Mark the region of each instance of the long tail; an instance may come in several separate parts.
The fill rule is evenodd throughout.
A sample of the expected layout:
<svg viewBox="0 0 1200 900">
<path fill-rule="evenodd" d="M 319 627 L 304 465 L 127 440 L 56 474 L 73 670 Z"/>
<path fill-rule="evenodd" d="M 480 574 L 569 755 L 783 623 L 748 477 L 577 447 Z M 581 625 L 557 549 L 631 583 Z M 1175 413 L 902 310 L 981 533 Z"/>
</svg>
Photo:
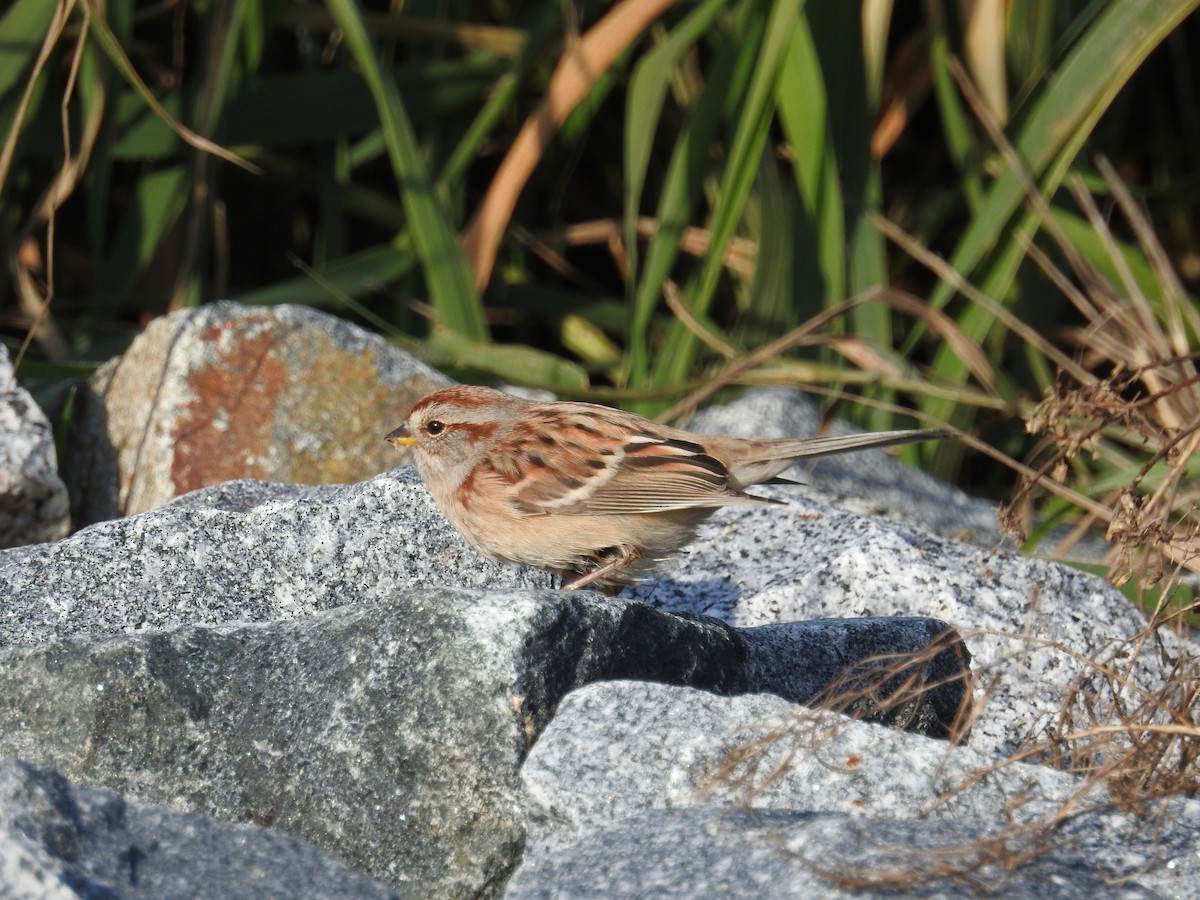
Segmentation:
<svg viewBox="0 0 1200 900">
<path fill-rule="evenodd" d="M 911 429 L 894 431 L 799 439 L 790 439 L 763 441 L 750 453 L 743 453 L 731 475 L 738 486 L 742 487 L 771 480 L 800 460 L 871 448 L 878 448 L 947 437 L 951 432 L 943 429 Z"/>
<path fill-rule="evenodd" d="M 771 455 L 778 458 L 801 459 L 818 457 L 871 448 L 879 448 L 948 437 L 952 433 L 946 429 L 909 429 L 892 431 L 836 436 L 832 435 L 814 438 L 772 441 Z"/>
</svg>

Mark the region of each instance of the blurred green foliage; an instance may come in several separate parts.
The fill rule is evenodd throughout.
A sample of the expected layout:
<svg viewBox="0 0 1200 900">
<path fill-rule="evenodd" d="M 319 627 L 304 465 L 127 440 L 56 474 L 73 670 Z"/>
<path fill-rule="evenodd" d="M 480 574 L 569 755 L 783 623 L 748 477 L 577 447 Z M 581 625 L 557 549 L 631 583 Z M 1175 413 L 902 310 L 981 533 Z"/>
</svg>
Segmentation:
<svg viewBox="0 0 1200 900">
<path fill-rule="evenodd" d="M 31 335 L 24 373 L 65 376 L 119 351 L 150 316 L 218 298 L 320 306 L 369 325 L 464 379 L 501 379 L 619 403 L 656 415 L 703 384 L 790 383 L 867 400 L 855 413 L 865 426 L 886 427 L 905 417 L 951 422 L 1015 453 L 1025 440 L 1012 423 L 1052 386 L 1056 365 L 998 315 L 884 237 L 878 217 L 896 223 L 1014 317 L 1046 336 L 1079 318 L 1058 287 L 1028 260 L 1028 243 L 1044 241 L 1025 183 L 988 134 L 988 121 L 1002 131 L 1081 254 L 1102 266 L 1110 254 L 1061 185 L 1074 175 L 1104 193 L 1093 163 L 1103 153 L 1137 190 L 1178 267 L 1195 278 L 1200 117 L 1195 99 L 1196 0 L 938 0 L 894 5 L 890 0 L 697 0 L 665 4 L 651 26 L 609 37 L 612 67 L 587 73 L 586 99 L 564 112 L 498 234 L 496 265 L 485 273 L 461 242 L 523 124 L 553 87 L 555 67 L 602 21 L 636 5 L 562 0 L 413 0 L 399 5 L 346 0 L 15 0 L 0 17 L 0 239 L 9 276 L 0 282 L 0 332 L 14 348 Z M 957 444 L 946 443 L 932 462 L 943 475 L 999 492 Z M 926 313 L 888 299 L 892 290 L 927 298 Z M 1131 268 L 1151 278 L 1144 250 L 1127 241 Z M 858 297 L 818 327 L 792 331 Z M 790 334 L 776 353 L 753 355 L 762 345 Z"/>
</svg>

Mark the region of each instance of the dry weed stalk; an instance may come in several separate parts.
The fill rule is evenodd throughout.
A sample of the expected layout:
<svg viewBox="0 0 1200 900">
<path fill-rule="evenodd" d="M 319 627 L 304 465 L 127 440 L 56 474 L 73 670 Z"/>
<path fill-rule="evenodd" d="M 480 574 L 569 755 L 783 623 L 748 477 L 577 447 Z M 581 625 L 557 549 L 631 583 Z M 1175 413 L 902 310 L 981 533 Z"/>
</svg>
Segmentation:
<svg viewBox="0 0 1200 900">
<path fill-rule="evenodd" d="M 1067 824 L 1083 813 L 1114 808 L 1134 815 L 1154 833 L 1168 806 L 1158 801 L 1200 794 L 1200 659 L 1160 626 L 1181 623 L 1196 604 L 1167 613 L 1166 601 L 1186 573 L 1200 573 L 1200 481 L 1197 477 L 1200 442 L 1200 309 L 1185 293 L 1147 219 L 1106 160 L 1098 168 L 1153 274 L 1153 290 L 1137 277 L 1091 195 L 1077 178 L 1070 188 L 1105 252 L 1114 279 L 1107 278 L 1070 243 L 1019 156 L 976 101 L 972 103 L 1007 163 L 1026 182 L 1027 203 L 1072 270 L 1068 277 L 1025 235 L 1015 237 L 1076 308 L 1084 323 L 1064 336 L 1072 355 L 1037 334 L 886 220 L 875 222 L 890 237 L 1059 368 L 1059 385 L 1026 417 L 1029 432 L 1045 436 L 1034 463 L 1024 465 L 992 452 L 1020 475 L 1019 489 L 1002 514 L 1002 523 L 1018 533 L 1038 490 L 1070 500 L 1083 513 L 1072 540 L 1102 524 L 1114 548 L 1109 560 L 1110 579 L 1119 583 L 1136 574 L 1144 587 L 1170 576 L 1149 627 L 1088 656 L 1056 642 L 1025 635 L 991 635 L 1057 650 L 1079 667 L 1056 715 L 1042 730 L 1007 757 L 964 776 L 918 816 L 925 816 L 999 769 L 1020 762 L 1038 762 L 1079 776 L 1078 789 L 1055 809 L 981 837 L 937 848 L 896 847 L 895 860 L 873 865 L 850 864 L 842 871 L 812 861 L 812 870 L 844 890 L 905 889 L 947 880 L 985 894 L 1002 890 L 1009 875 L 1041 855 L 1064 846 Z M 712 780 L 738 788 L 747 801 L 835 740 L 840 725 L 827 714 L 807 713 L 790 727 L 780 728 L 736 748 Z M 870 709 L 901 672 L 880 667 L 873 692 L 858 671 L 822 702 L 828 708 L 853 712 Z M 963 713 L 954 733 L 961 737 L 984 710 L 986 699 Z M 769 750 L 784 747 L 775 764 L 767 764 Z M 906 692 L 922 689 L 919 681 L 902 680 Z M 1010 814 L 1030 798 L 1011 797 Z M 958 79 L 969 100 L 974 94 L 967 78 Z"/>
<path fill-rule="evenodd" d="M 732 789 L 748 803 L 791 770 L 800 758 L 813 755 L 836 738 L 846 718 L 870 720 L 901 729 L 915 726 L 924 733 L 944 737 L 954 744 L 966 738 L 972 719 L 972 676 L 964 644 L 957 632 L 949 630 L 916 651 L 864 658 L 841 673 L 838 678 L 813 698 L 794 721 L 743 742 L 727 754 L 720 767 L 700 786 L 701 795 L 718 788 Z M 773 760 L 774 751 L 783 747 L 783 756 Z"/>
<path fill-rule="evenodd" d="M 812 863 L 812 870 L 842 890 L 851 891 L 892 889 L 910 891 L 923 885 L 952 882 L 978 895 L 996 894 L 1004 890 L 1010 877 L 1025 865 L 1053 850 L 1067 846 L 1067 842 L 1056 836 L 1059 822 L 1041 822 L 1034 825 L 1009 826 L 996 834 L 983 836 L 957 845 L 916 849 L 911 847 L 878 848 L 886 854 L 889 849 L 894 860 L 871 866 L 856 866 L 842 872 L 825 865 Z"/>
<path fill-rule="evenodd" d="M 1101 503 L 1109 510 L 1105 532 L 1114 547 L 1107 560 L 1112 581 L 1122 583 L 1136 573 L 1147 586 L 1159 582 L 1170 569 L 1200 570 L 1200 513 L 1194 463 L 1200 444 L 1200 354 L 1192 348 L 1200 334 L 1200 313 L 1184 292 L 1148 222 L 1110 165 L 1104 159 L 1098 162 L 1112 196 L 1153 269 L 1156 290 L 1152 299 L 1131 272 L 1127 260 L 1093 198 L 1076 179 L 1070 187 L 1105 251 L 1120 284 L 1115 285 L 1071 248 L 1055 227 L 1046 227 L 1072 268 L 1071 278 L 1031 243 L 1029 254 L 1070 300 L 1085 322 L 1064 335 L 1089 375 L 1060 372 L 1059 383 L 1026 421 L 1030 433 L 1044 435 L 1034 478 L 1023 476 L 1003 521 L 1013 527 L 1022 517 L 1015 511 L 1029 504 L 1033 493 L 1046 477 L 1065 483 L 1074 471 L 1077 480 L 1093 481 Z M 1085 452 L 1111 469 L 1110 476 L 1094 476 L 1079 458 Z M 1087 510 L 1072 533 L 1076 538 L 1103 521 Z M 1034 203 L 1045 225 L 1049 215 Z"/>
<path fill-rule="evenodd" d="M 726 755 L 720 767 L 700 786 L 702 795 L 718 788 L 732 788 L 748 803 L 791 770 L 799 758 L 813 755 L 836 738 L 847 718 L 880 722 L 899 729 L 911 728 L 957 743 L 965 739 L 973 720 L 972 675 L 962 639 L 951 629 L 916 651 L 868 657 L 845 669 L 832 683 L 808 701 L 808 706 L 794 721 L 743 742 Z M 773 751 L 783 747 L 783 755 L 772 761 Z"/>
<path fill-rule="evenodd" d="M 1069 690 L 1055 720 L 1047 729 L 1042 762 L 1078 774 L 1091 781 L 1102 780 L 1117 806 L 1129 812 L 1145 813 L 1157 798 L 1200 794 L 1200 723 L 1197 719 L 1200 697 L 1200 661 L 1185 648 L 1174 652 L 1165 646 L 1157 629 L 1150 628 L 1111 650 L 1106 658 L 1089 661 Z M 1152 658 L 1160 667 L 1157 690 L 1151 692 L 1140 686 L 1146 675 L 1139 664 Z"/>
<path fill-rule="evenodd" d="M 1002 768 L 1018 763 L 1040 763 L 1080 776 L 1074 793 L 1047 813 L 1029 810 L 1020 822 L 1017 811 L 1035 798 L 1027 794 L 1010 797 L 1005 809 L 1012 822 L 996 832 L 937 847 L 879 846 L 873 848 L 885 861 L 867 866 L 849 862 L 840 868 L 810 860 L 812 871 L 844 890 L 905 888 L 952 882 L 979 894 L 1002 891 L 1012 874 L 1035 859 L 1068 845 L 1067 826 L 1083 814 L 1115 808 L 1144 818 L 1151 829 L 1166 810 L 1157 800 L 1200 793 L 1200 726 L 1195 715 L 1200 694 L 1200 660 L 1167 646 L 1159 629 L 1149 628 L 1090 657 L 1048 638 L 981 631 L 964 637 L 1016 640 L 1029 651 L 1050 649 L 1068 658 L 1080 669 L 1058 713 L 1043 731 L 1004 759 L 962 775 L 916 816 L 923 819 Z M 770 730 L 743 743 L 729 753 L 701 790 L 730 789 L 746 804 L 835 741 L 846 720 L 830 711 L 874 719 L 885 713 L 904 724 L 928 697 L 922 695 L 945 684 L 928 678 L 932 656 L 928 648 L 918 653 L 871 659 L 847 673 L 819 697 L 820 709 L 806 710 L 791 723 Z M 1000 675 L 975 672 L 972 677 L 985 680 L 974 704 L 964 703 L 947 732 L 952 741 L 963 741 L 984 710 Z M 1143 688 L 1156 664 L 1158 690 Z M 1098 782 L 1106 789 L 1099 796 L 1093 791 Z"/>
</svg>

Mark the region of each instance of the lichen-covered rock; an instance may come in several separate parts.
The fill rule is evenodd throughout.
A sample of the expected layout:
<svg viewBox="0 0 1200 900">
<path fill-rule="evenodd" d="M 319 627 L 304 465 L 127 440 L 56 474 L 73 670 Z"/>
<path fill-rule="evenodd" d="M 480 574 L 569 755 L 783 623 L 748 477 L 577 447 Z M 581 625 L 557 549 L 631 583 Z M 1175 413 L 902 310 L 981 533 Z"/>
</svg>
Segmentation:
<svg viewBox="0 0 1200 900">
<path fill-rule="evenodd" d="M 53 432 L 45 415 L 27 391 L 18 386 L 5 346 L 0 345 L 0 549 L 58 539 L 68 532 L 70 524 L 67 491 L 57 471 Z"/>
<path fill-rule="evenodd" d="M 224 302 L 170 314 L 151 323 L 122 356 L 101 367 L 82 395 L 65 466 L 77 526 L 152 509 L 192 490 L 240 478 L 310 484 L 345 483 L 364 479 L 395 466 L 401 459 L 383 438 L 422 396 L 450 380 L 376 335 L 331 316 L 301 306 L 250 307 Z"/>
</svg>

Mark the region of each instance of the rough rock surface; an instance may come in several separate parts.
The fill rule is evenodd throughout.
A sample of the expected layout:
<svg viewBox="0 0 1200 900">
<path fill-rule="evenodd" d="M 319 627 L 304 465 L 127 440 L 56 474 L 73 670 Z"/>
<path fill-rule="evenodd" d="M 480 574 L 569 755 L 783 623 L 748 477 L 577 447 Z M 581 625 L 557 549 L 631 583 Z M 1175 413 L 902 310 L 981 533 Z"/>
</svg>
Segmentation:
<svg viewBox="0 0 1200 900">
<path fill-rule="evenodd" d="M 971 745 L 1005 755 L 1051 728 L 1073 686 L 1091 672 L 1082 660 L 1114 657 L 1115 668 L 1128 671 L 1143 689 L 1156 691 L 1170 665 L 1161 663 L 1155 641 L 1161 640 L 1169 658 L 1195 646 L 1167 632 L 1145 642 L 1130 664 L 1127 639 L 1145 633 L 1146 619 L 1117 589 L 1100 578 L 1063 565 L 937 536 L 916 525 L 856 515 L 799 488 L 757 487 L 756 492 L 785 501 L 780 505 L 731 507 L 717 512 L 692 546 L 662 566 L 654 578 L 621 594 L 675 612 L 714 616 L 735 625 L 749 626 L 835 616 L 929 615 L 952 624 L 967 640 L 977 677 L 976 707 L 983 710 L 972 725 Z M 744 422 L 768 422 L 783 414 L 779 391 L 754 392 L 731 405 Z M 892 492 L 887 509 L 922 509 L 921 501 Z M 818 460 L 812 479 L 827 464 L 844 460 Z M 903 469 L 895 460 L 881 459 L 884 468 Z M 807 403 L 793 393 L 790 399 L 802 410 Z M 901 484 L 897 471 L 885 480 Z"/>
<path fill-rule="evenodd" d="M 1075 897 L 1122 882 L 1122 896 L 1186 896 L 1200 879 L 1196 832 L 1200 822 L 1200 801 L 1179 799 L 1152 805 L 1141 817 L 1119 813 L 1105 787 L 1048 767 L 1017 763 L 997 767 L 994 755 L 801 708 L 771 696 L 724 698 L 676 687 L 614 682 L 590 684 L 568 696 L 522 767 L 530 822 L 524 862 L 510 883 L 509 897 L 574 896 L 752 896 L 769 884 L 773 896 L 827 896 L 840 893 L 830 871 L 851 881 L 892 872 L 917 896 L 961 896 L 969 884 L 990 885 L 1004 896 Z M 1030 863 L 1008 874 L 1001 863 L 1021 852 L 1030 852 Z M 935 850 L 961 872 L 934 877 Z"/>
<path fill-rule="evenodd" d="M 1076 811 L 1110 801 L 1104 789 L 1030 763 L 997 768 L 1006 754 L 1065 727 L 1086 727 L 1109 704 L 1140 699 L 1083 660 L 1097 658 L 1147 692 L 1161 690 L 1174 660 L 1197 652 L 1195 644 L 1165 632 L 1134 648 L 1122 642 L 1145 628 L 1144 618 L 1105 582 L 1070 569 L 930 534 L 986 536 L 976 505 L 943 490 L 921 505 L 921 480 L 882 453 L 819 461 L 806 488 L 763 488 L 785 504 L 723 510 L 702 528 L 698 542 L 649 581 L 615 600 L 550 592 L 548 575 L 482 560 L 447 526 L 410 470 L 340 487 L 283 486 L 243 481 L 207 488 L 143 515 L 96 525 L 63 542 L 0 552 L 0 755 L 17 755 L 134 798 L 279 828 L 334 852 L 349 864 L 410 896 L 497 895 L 531 839 L 513 896 L 761 894 L 760 882 L 804 896 L 825 895 L 881 874 L 933 897 L 1001 880 L 1019 896 L 1101 894 L 1110 877 L 1128 875 L 1127 895 L 1181 894 L 1196 876 L 1197 816 L 1189 802 L 1164 803 L 1142 821 L 1105 808 L 1062 818 L 1064 796 Z M 853 671 L 863 656 L 928 647 L 945 622 L 962 632 L 975 659 L 974 717 L 965 747 L 808 710 L 792 701 L 828 701 L 831 673 Z M 889 675 L 886 659 L 854 672 L 852 712 L 938 734 L 958 707 L 953 679 L 919 705 L 890 710 L 866 689 L 868 675 Z M 704 420 L 706 429 L 803 432 L 789 411 L 799 395 L 759 391 Z M 962 670 L 967 654 L 943 648 L 920 671 L 926 685 Z M 951 851 L 950 880 L 921 881 L 925 860 L 946 859 Z M 868 519 L 830 504 L 823 485 L 838 500 L 908 521 Z M 239 361 L 229 360 L 230 376 L 256 383 Z M 1031 856 L 1006 874 L 1009 850 Z M 830 466 L 845 468 L 840 480 L 822 482 Z"/>
<path fill-rule="evenodd" d="M 355 872 L 335 858 L 302 841 L 268 829 L 223 823 L 208 817 L 125 800 L 113 792 L 73 785 L 60 775 L 16 760 L 0 760 L 0 895 L 9 898 L 120 898 L 163 900 L 203 896 L 229 898 L 294 897 L 395 898 L 393 891 Z"/>
<path fill-rule="evenodd" d="M 1194 896 L 1196 866 L 1190 865 L 1184 878 L 1167 880 L 1175 892 L 1161 892 L 1138 879 L 1138 869 L 1123 858 L 1122 838 L 1130 833 L 1126 822 L 1111 828 L 1111 816 L 1099 813 L 1069 824 L 1048 840 L 1030 835 L 1001 835 L 981 822 L 926 822 L 910 819 L 865 819 L 823 812 L 713 807 L 647 810 L 591 833 L 587 839 L 557 854 L 532 860 L 518 869 L 509 885 L 505 900 L 539 900 L 543 898 L 745 898 L 884 897 L 957 898 L 992 895 L 1027 900 L 1093 900 L 1098 897 L 1128 899 Z M 1171 844 L 1158 847 L 1171 862 L 1192 861 L 1195 843 L 1181 827 L 1173 833 Z M 1029 856 L 1021 866 L 1010 865 L 1023 852 Z M 1167 868 L 1162 859 L 1152 859 L 1156 868 Z"/>
<path fill-rule="evenodd" d="M 47 418 L 27 391 L 18 386 L 6 348 L 0 344 L 0 549 L 56 539 L 68 533 L 70 522 L 66 487 L 57 472 L 53 432 Z"/>
<path fill-rule="evenodd" d="M 243 477 L 303 484 L 346 483 L 368 478 L 398 464 L 397 452 L 382 437 L 402 420 L 416 400 L 450 380 L 379 337 L 329 315 L 299 306 L 248 308 L 225 302 L 175 313 L 152 322 L 123 355 L 102 367 L 83 392 L 65 469 L 77 526 L 152 509 L 192 490 Z"/>
<path fill-rule="evenodd" d="M 430 506 L 410 470 L 400 470 L 361 484 L 336 487 L 284 487 L 233 481 L 139 516 L 94 525 L 64 541 L 0 553 L 0 588 L 10 599 L 0 612 L 0 754 L 54 767 L 68 777 L 115 789 L 132 798 L 204 811 L 228 820 L 273 826 L 330 850 L 359 870 L 412 894 L 459 896 L 495 890 L 518 860 L 525 837 L 518 766 L 566 692 L 596 679 L 663 681 L 722 693 L 771 692 L 794 701 L 813 701 L 856 661 L 888 652 L 922 651 L 946 631 L 945 624 L 922 618 L 831 620 L 741 630 L 586 593 L 517 590 L 546 576 L 515 568 L 481 564 Z M 856 713 L 943 734 L 963 702 L 965 652 L 951 646 L 927 660 L 925 701 L 888 714 L 873 696 L 853 706 Z M 436 587 L 445 580 L 491 580 L 488 592 Z"/>
<path fill-rule="evenodd" d="M 939 742 L 804 708 L 774 696 L 721 697 L 687 688 L 626 682 L 588 684 L 568 696 L 522 766 L 530 824 L 528 855 L 568 846 L 586 832 L 647 809 L 712 804 L 750 805 L 763 809 L 798 809 L 876 817 L 907 817 L 919 812 L 932 819 L 1008 818 L 1011 822 L 1030 822 L 1053 814 L 1083 787 L 1077 778 L 1044 766 L 1014 765 L 987 771 L 995 758 L 967 746 Z M 620 747 L 620 766 L 615 766 L 608 748 Z"/>
<path fill-rule="evenodd" d="M 246 481 L 227 483 L 190 494 L 152 513 L 99 523 L 61 542 L 12 550 L 0 557 L 0 592 L 15 599 L 0 608 L 0 644 L 38 643 L 72 634 L 130 632 L 184 625 L 269 621 L 337 607 L 351 602 L 377 602 L 408 586 L 438 587 L 447 584 L 495 589 L 550 586 L 551 575 L 483 560 L 446 524 L 410 467 L 363 484 L 343 486 L 289 486 Z"/>
</svg>

